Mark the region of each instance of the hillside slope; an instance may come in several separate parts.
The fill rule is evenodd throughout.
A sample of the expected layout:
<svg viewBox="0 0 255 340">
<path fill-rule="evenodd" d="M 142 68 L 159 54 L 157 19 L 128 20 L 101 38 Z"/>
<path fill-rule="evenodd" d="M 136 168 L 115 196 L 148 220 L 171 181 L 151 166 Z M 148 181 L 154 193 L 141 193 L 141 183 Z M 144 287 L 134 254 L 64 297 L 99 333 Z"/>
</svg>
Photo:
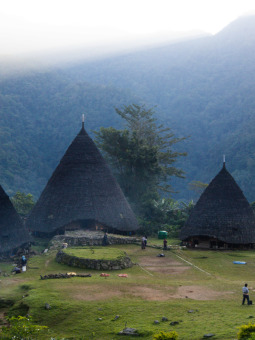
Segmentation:
<svg viewBox="0 0 255 340">
<path fill-rule="evenodd" d="M 255 17 L 240 18 L 215 35 L 131 53 L 92 62 L 86 62 L 48 72 L 40 72 L 21 77 L 14 77 L 0 82 L 1 105 L 0 110 L 1 135 L 0 162 L 0 181 L 9 193 L 19 190 L 30 191 L 36 195 L 40 192 L 67 146 L 78 131 L 81 113 L 87 112 L 87 130 L 97 129 L 101 126 L 120 126 L 120 122 L 114 112 L 114 108 L 129 103 L 145 103 L 148 107 L 156 105 L 157 118 L 165 125 L 171 127 L 178 136 L 190 136 L 188 140 L 180 145 L 181 151 L 188 151 L 188 155 L 179 165 L 186 171 L 187 179 L 173 181 L 174 188 L 181 193 L 176 197 L 191 199 L 193 194 L 188 190 L 187 185 L 191 180 L 210 181 L 221 167 L 222 154 L 226 154 L 227 166 L 249 200 L 255 200 L 255 181 L 254 170 L 255 160 L 254 149 L 255 139 L 253 135 L 255 99 L 255 85 L 254 81 L 255 69 L 254 59 L 255 51 Z"/>
</svg>

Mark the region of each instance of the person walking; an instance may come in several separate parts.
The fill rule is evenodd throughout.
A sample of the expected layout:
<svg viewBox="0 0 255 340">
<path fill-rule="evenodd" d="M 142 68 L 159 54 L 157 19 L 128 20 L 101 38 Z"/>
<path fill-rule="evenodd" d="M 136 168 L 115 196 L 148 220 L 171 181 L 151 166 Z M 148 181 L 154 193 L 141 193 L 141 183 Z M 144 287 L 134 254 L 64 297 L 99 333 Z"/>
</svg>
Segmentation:
<svg viewBox="0 0 255 340">
<path fill-rule="evenodd" d="M 243 298 L 242 305 L 244 305 L 246 298 L 247 300 L 247 305 L 251 304 L 250 303 L 249 298 L 249 292 L 248 285 L 246 282 L 244 286 L 242 289 L 243 294 Z"/>
</svg>

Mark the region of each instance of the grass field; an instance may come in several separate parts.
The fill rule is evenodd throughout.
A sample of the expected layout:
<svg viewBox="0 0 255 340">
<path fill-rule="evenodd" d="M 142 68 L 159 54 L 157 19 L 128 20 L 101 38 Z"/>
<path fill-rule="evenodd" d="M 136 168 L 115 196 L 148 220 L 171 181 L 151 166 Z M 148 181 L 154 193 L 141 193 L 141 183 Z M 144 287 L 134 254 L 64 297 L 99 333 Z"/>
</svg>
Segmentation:
<svg viewBox="0 0 255 340">
<path fill-rule="evenodd" d="M 49 326 L 49 331 L 41 336 L 41 339 L 91 339 L 106 340 L 123 338 L 116 334 L 126 327 L 136 328 L 145 339 L 152 339 L 152 335 L 161 331 L 176 330 L 182 340 L 195 340 L 202 339 L 204 334 L 214 333 L 213 339 L 220 339 L 225 340 L 236 339 L 237 327 L 255 321 L 255 306 L 241 306 L 242 293 L 241 289 L 246 281 L 250 289 L 250 298 L 255 300 L 255 251 L 215 251 L 181 250 L 165 251 L 165 257 L 157 257 L 161 250 L 148 247 L 143 251 L 138 245 L 105 246 L 111 255 L 124 251 L 129 255 L 135 265 L 124 271 L 107 271 L 111 275 L 106 278 L 100 276 L 100 272 L 96 271 L 73 268 L 59 264 L 55 260 L 56 252 L 35 256 L 29 259 L 27 272 L 13 276 L 5 277 L 1 276 L 0 289 L 0 297 L 12 299 L 16 301 L 10 311 L 16 315 L 29 313 L 38 324 Z M 51 273 L 65 273 L 73 270 L 78 273 L 90 273 L 93 277 L 49 280 L 41 280 L 39 276 Z M 11 263 L 0 263 L 0 269 L 9 272 L 12 267 Z M 246 261 L 246 265 L 233 265 L 234 260 Z M 118 277 L 119 272 L 128 274 L 127 278 Z M 44 309 L 45 303 L 50 303 L 51 310 Z M 156 243 L 160 241 L 149 239 L 149 244 Z M 162 317 L 168 318 L 167 322 L 162 322 Z M 180 323 L 174 325 L 169 324 L 176 321 Z M 125 335 L 124 339 L 134 338 Z M 155 324 L 156 319 L 159 323 Z"/>
<path fill-rule="evenodd" d="M 120 249 L 112 247 L 102 247 L 96 246 L 98 247 L 76 247 L 64 249 L 64 252 L 69 255 L 78 257 L 96 260 L 113 260 L 120 257 L 124 257 L 125 256 L 125 252 Z"/>
</svg>

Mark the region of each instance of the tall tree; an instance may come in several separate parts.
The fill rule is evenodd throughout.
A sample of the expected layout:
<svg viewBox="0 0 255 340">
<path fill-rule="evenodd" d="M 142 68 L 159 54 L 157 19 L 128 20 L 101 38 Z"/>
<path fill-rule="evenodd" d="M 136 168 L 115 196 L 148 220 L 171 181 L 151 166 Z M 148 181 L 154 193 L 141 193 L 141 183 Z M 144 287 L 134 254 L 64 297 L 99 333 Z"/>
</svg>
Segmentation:
<svg viewBox="0 0 255 340">
<path fill-rule="evenodd" d="M 172 188 L 169 184 L 169 180 L 171 176 L 184 177 L 183 171 L 173 166 L 178 157 L 186 154 L 171 150 L 173 145 L 181 141 L 186 138 L 176 138 L 170 129 L 157 124 L 153 109 L 147 109 L 143 106 L 133 104 L 119 109 L 115 109 L 117 114 L 123 118 L 125 122 L 125 129 L 119 130 L 112 128 L 100 128 L 100 132 L 95 132 L 97 144 L 106 156 L 125 194 L 138 213 L 144 214 L 149 201 L 157 199 L 160 191 L 172 192 Z"/>
</svg>

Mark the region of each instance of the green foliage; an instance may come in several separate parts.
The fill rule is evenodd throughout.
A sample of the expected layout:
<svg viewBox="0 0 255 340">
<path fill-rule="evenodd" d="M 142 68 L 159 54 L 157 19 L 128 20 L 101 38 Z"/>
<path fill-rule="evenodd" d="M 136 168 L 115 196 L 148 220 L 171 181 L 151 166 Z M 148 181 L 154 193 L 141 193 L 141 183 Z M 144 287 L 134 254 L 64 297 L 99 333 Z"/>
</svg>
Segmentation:
<svg viewBox="0 0 255 340">
<path fill-rule="evenodd" d="M 255 324 L 248 323 L 250 324 L 246 325 L 243 325 L 239 327 L 239 331 L 237 335 L 238 336 L 238 340 L 247 340 L 252 339 L 251 336 L 255 334 Z"/>
<path fill-rule="evenodd" d="M 178 340 L 179 338 L 179 337 L 178 333 L 174 331 L 168 332 L 161 331 L 160 333 L 156 334 L 153 336 L 153 340 Z"/>
<path fill-rule="evenodd" d="M 36 339 L 38 334 L 44 330 L 45 330 L 49 327 L 33 324 L 32 321 L 33 321 L 31 317 L 27 317 L 19 316 L 17 317 L 12 317 L 8 319 L 10 326 L 8 327 L 3 326 L 2 328 L 2 332 L 0 334 L 0 339 L 6 340 L 9 339 L 29 340 Z"/>
<path fill-rule="evenodd" d="M 188 203 L 176 201 L 170 198 L 163 198 L 161 199 L 150 201 L 150 205 L 148 205 L 143 218 L 140 218 L 139 222 L 142 227 L 137 231 L 142 234 L 146 234 L 150 235 L 158 233 L 159 228 L 168 232 L 168 236 L 175 238 L 179 236 L 179 231 L 186 221 L 190 213 L 194 206 L 193 200 Z"/>
<path fill-rule="evenodd" d="M 124 119 L 126 128 L 123 130 L 119 130 L 112 128 L 101 128 L 99 132 L 95 132 L 96 136 L 96 142 L 106 156 L 118 179 L 120 185 L 137 212 L 141 215 L 145 215 L 152 200 L 158 199 L 160 191 L 172 192 L 168 179 L 173 176 L 183 177 L 183 171 L 173 166 L 173 164 L 179 157 L 187 154 L 171 150 L 173 145 L 185 139 L 186 138 L 176 138 L 169 128 L 164 128 L 156 123 L 153 109 L 147 109 L 143 106 L 133 104 L 128 106 L 124 106 L 123 110 L 116 109 L 116 113 Z"/>
<path fill-rule="evenodd" d="M 27 216 L 30 212 L 34 206 L 35 204 L 34 200 L 33 195 L 29 193 L 27 194 L 18 191 L 11 199 L 11 201 L 17 212 L 22 216 Z"/>
</svg>

